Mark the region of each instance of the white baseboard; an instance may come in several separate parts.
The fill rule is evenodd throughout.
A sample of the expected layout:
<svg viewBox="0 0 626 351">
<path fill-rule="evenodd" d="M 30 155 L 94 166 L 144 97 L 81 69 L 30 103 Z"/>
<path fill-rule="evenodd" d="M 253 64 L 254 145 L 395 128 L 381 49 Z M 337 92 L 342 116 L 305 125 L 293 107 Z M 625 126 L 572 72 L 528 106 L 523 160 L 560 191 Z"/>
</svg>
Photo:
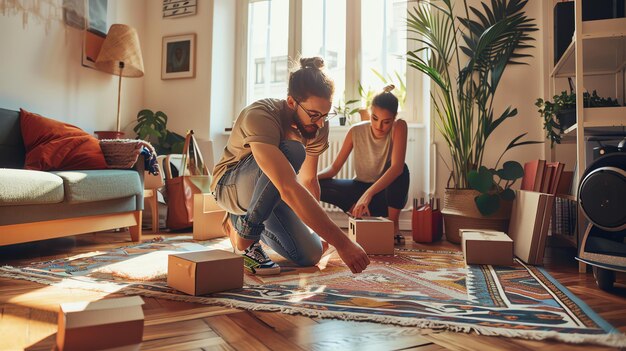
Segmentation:
<svg viewBox="0 0 626 351">
<path fill-rule="evenodd" d="M 345 213 L 336 211 L 328 211 L 327 213 L 330 219 L 341 228 L 348 228 L 348 217 Z M 405 231 L 412 231 L 412 225 L 411 210 L 403 210 L 400 215 L 399 224 L 400 230 Z"/>
</svg>

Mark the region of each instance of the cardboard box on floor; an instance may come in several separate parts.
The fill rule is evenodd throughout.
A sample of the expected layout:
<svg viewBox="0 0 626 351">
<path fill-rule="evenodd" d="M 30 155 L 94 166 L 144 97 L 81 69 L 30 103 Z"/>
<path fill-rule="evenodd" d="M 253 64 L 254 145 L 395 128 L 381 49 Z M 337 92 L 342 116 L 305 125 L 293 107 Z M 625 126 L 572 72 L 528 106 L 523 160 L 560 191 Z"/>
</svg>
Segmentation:
<svg viewBox="0 0 626 351">
<path fill-rule="evenodd" d="M 394 226 L 392 221 L 382 217 L 368 217 L 358 218 L 349 217 L 349 230 L 348 234 L 351 240 L 355 241 L 364 249 L 367 254 L 394 254 Z"/>
<path fill-rule="evenodd" d="M 214 197 L 210 194 L 195 194 L 194 199 L 193 220 L 194 218 L 193 229 L 193 238 L 196 240 L 206 240 L 225 236 L 222 230 L 221 223 L 226 213 L 217 203 Z"/>
<path fill-rule="evenodd" d="M 98 350 L 115 348 L 115 350 L 138 350 L 143 337 L 144 315 L 142 310 L 143 300 L 137 296 L 108 299 L 90 302 L 61 303 L 58 318 L 57 349 L 61 351 L 84 350 Z"/>
<path fill-rule="evenodd" d="M 168 260 L 168 271 L 167 284 L 171 287 L 191 295 L 200 295 L 240 288 L 243 286 L 243 257 L 230 252 L 219 250 L 209 250 L 205 251 L 188 252 L 169 255 Z"/>
<path fill-rule="evenodd" d="M 462 242 L 462 247 L 465 259 L 466 265 L 474 264 L 497 265 L 513 265 L 513 259 L 514 244 L 512 239 L 506 234 L 502 232 L 478 229 L 460 229 L 459 232 Z"/>
</svg>

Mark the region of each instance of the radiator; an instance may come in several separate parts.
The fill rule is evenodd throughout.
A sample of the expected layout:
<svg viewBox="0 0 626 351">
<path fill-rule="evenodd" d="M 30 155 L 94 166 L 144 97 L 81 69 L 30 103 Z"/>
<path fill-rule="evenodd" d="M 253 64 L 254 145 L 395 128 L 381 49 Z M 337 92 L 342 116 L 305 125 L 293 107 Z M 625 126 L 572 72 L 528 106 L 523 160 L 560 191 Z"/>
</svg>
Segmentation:
<svg viewBox="0 0 626 351">
<path fill-rule="evenodd" d="M 410 209 L 412 204 L 411 198 L 428 197 L 428 191 L 429 187 L 427 174 L 429 174 L 427 137 L 424 128 L 420 126 L 416 127 L 410 125 L 408 130 L 407 149 L 405 161 L 411 174 L 408 200 L 405 209 Z M 331 165 L 336 158 L 342 146 L 346 131 L 344 130 L 331 130 L 329 137 L 329 148 L 318 158 L 318 169 L 323 169 Z M 351 179 L 355 176 L 353 164 L 353 157 L 352 153 L 340 171 L 335 177 L 340 178 Z M 328 212 L 343 212 L 338 207 L 321 202 L 322 208 Z"/>
</svg>

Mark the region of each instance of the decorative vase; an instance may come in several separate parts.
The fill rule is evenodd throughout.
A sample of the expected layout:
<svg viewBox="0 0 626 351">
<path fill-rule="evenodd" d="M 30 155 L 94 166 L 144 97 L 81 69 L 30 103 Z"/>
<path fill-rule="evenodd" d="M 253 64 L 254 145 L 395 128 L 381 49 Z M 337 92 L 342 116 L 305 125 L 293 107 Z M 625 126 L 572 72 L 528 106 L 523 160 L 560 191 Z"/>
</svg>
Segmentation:
<svg viewBox="0 0 626 351">
<path fill-rule="evenodd" d="M 365 121 L 370 120 L 370 114 L 368 109 L 359 109 L 358 111 L 360 115 L 360 119 L 361 121 Z"/>
<path fill-rule="evenodd" d="M 451 242 L 457 244 L 461 244 L 461 238 L 459 234 L 459 229 L 486 229 L 507 232 L 512 208 L 512 201 L 502 201 L 497 212 L 488 216 L 483 216 L 479 211 L 475 203 L 474 198 L 480 194 L 478 191 L 470 189 L 458 189 L 446 188 L 444 195 L 444 203 L 442 211 L 443 216 L 446 239 Z"/>
</svg>

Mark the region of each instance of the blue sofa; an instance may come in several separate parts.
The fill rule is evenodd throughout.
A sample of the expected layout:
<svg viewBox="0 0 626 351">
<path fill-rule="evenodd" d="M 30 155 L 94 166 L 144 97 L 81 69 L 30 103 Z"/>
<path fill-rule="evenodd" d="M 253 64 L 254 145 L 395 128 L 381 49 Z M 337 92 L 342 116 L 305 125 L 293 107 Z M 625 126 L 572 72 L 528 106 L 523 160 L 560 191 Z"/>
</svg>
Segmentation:
<svg viewBox="0 0 626 351">
<path fill-rule="evenodd" d="M 49 172 L 24 170 L 25 151 L 20 126 L 19 112 L 0 108 L 0 246 L 118 228 L 128 227 L 132 241 L 141 241 L 141 217 L 143 206 L 143 187 L 144 164 L 141 157 L 133 169 L 112 169 L 76 171 L 53 171 Z"/>
</svg>

